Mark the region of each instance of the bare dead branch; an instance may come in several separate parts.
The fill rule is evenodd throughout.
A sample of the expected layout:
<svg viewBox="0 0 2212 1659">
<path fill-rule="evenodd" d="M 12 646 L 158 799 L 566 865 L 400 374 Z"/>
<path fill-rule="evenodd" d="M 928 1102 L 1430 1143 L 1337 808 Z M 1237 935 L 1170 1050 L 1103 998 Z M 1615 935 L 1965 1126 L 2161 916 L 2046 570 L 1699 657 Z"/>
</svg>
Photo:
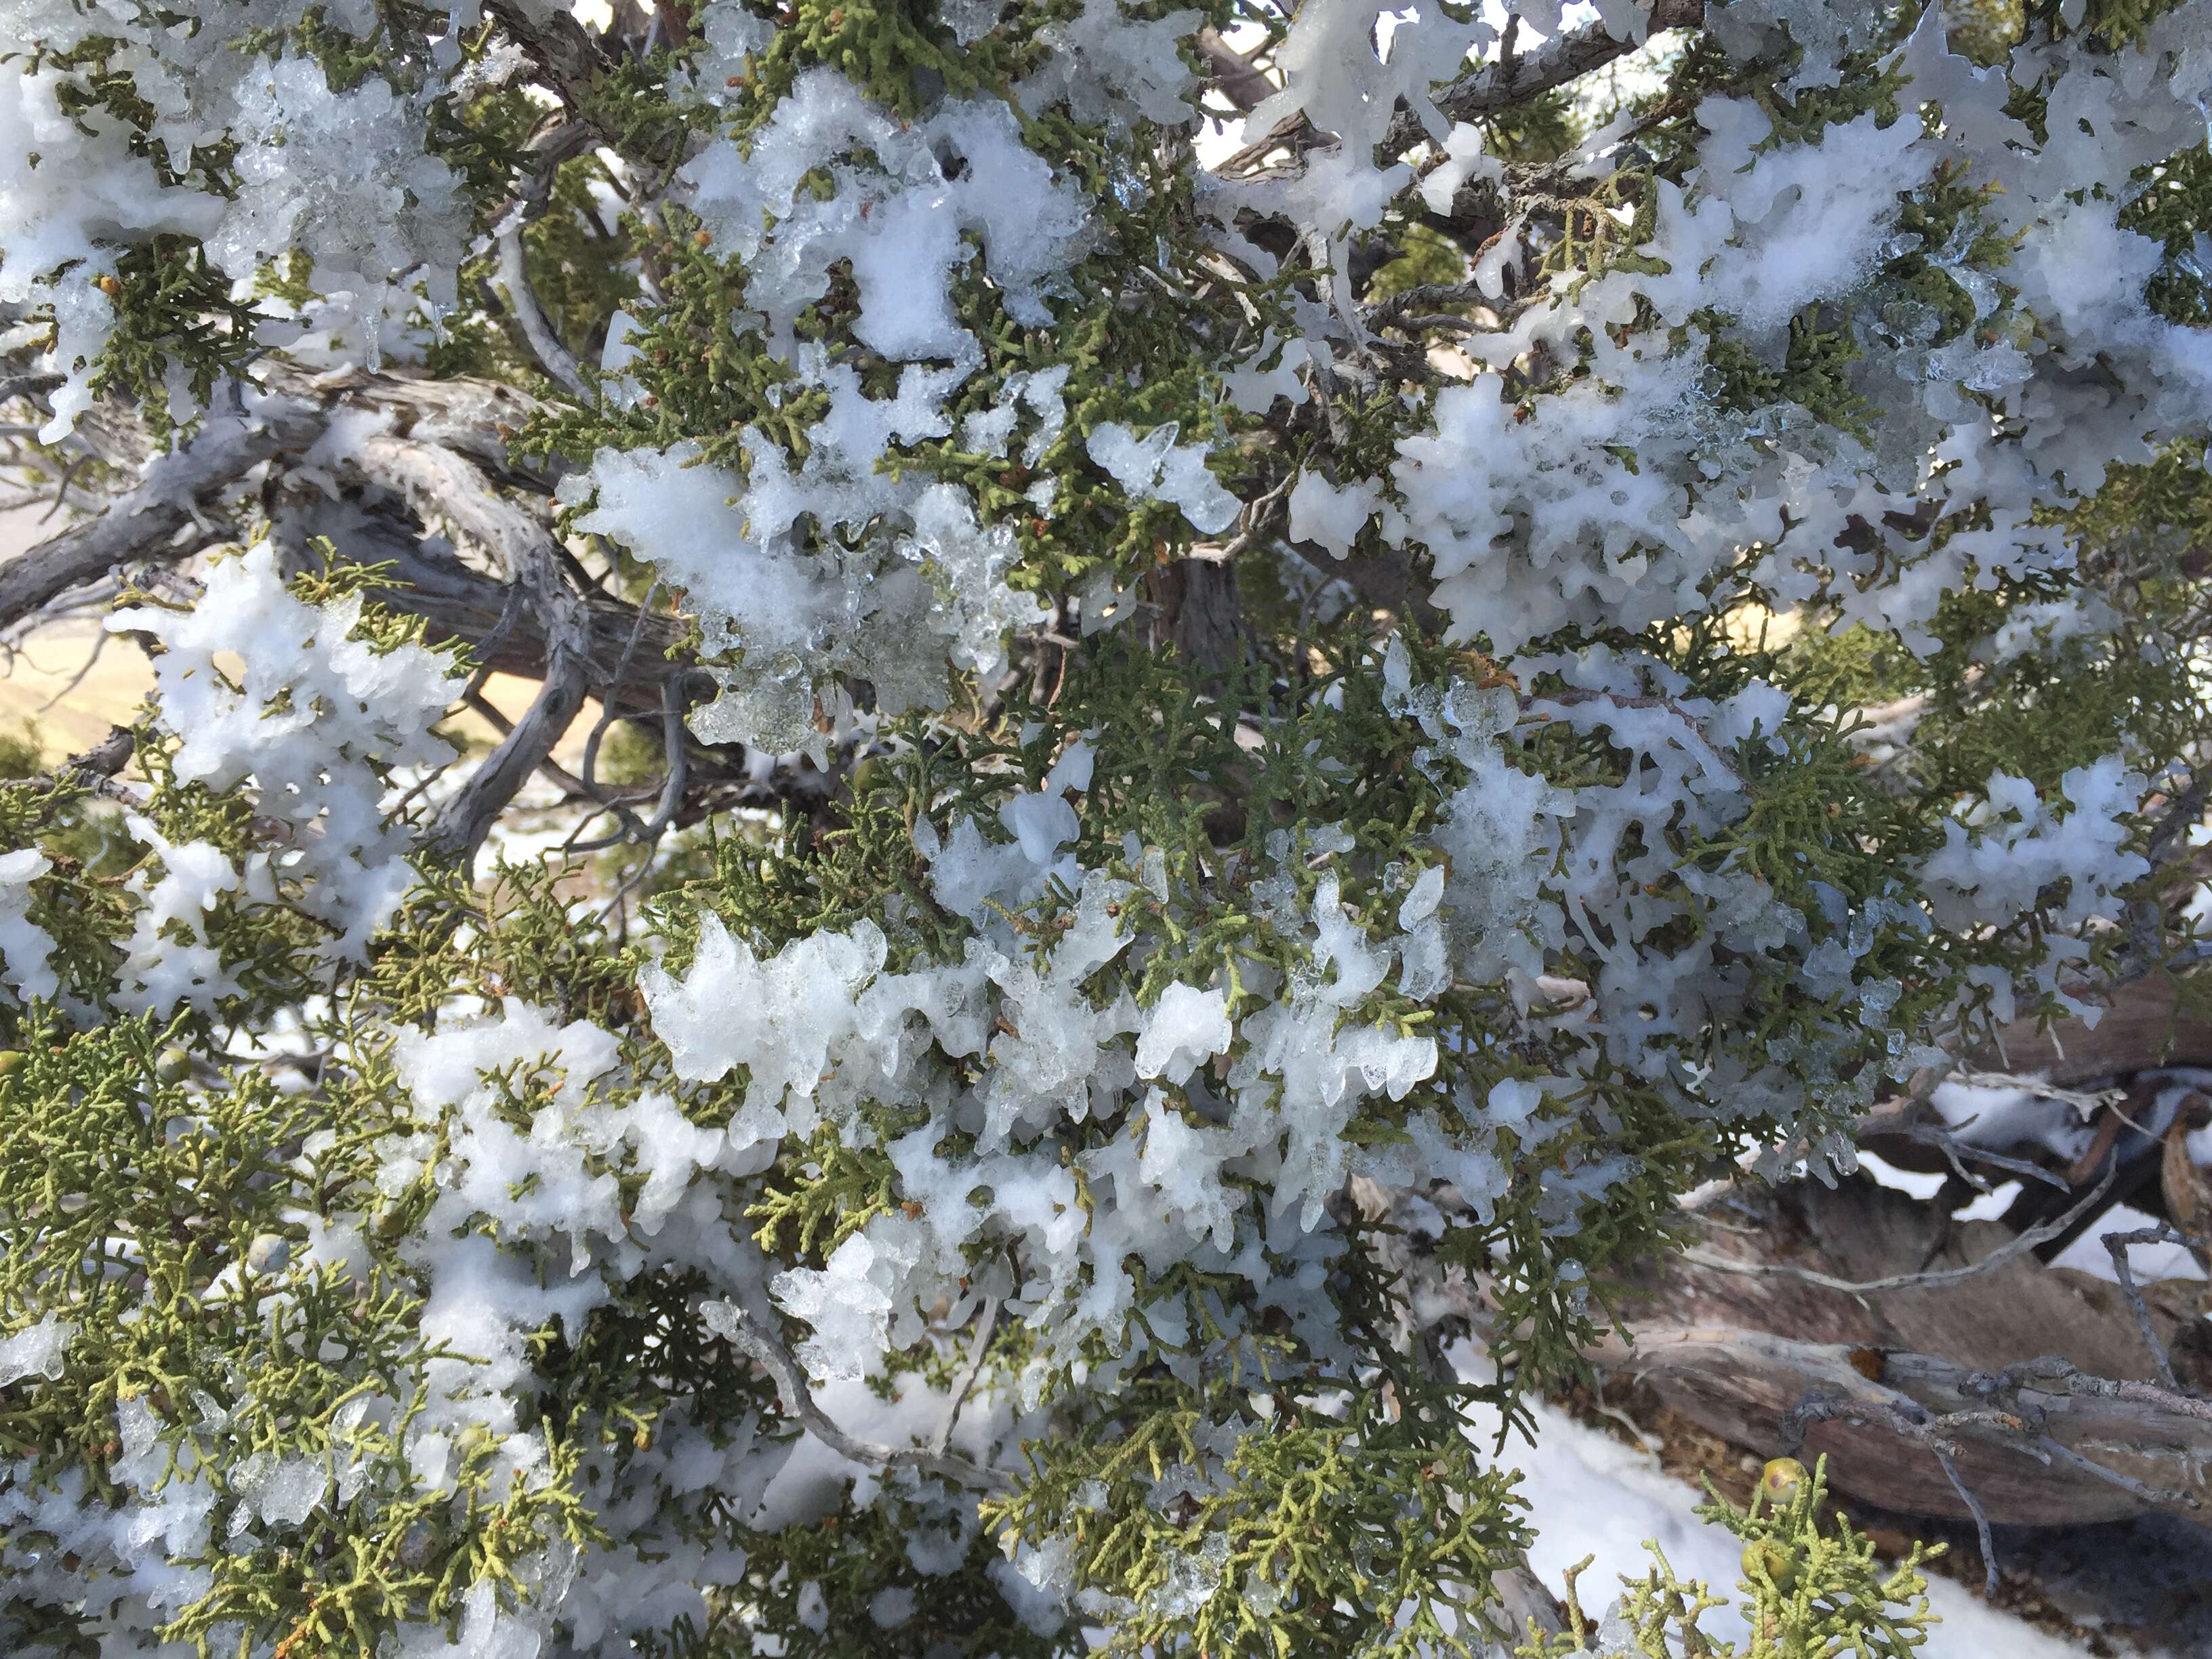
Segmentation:
<svg viewBox="0 0 2212 1659">
<path fill-rule="evenodd" d="M 573 112 L 587 102 L 586 94 L 607 65 L 596 43 L 574 16 L 560 8 L 544 11 L 542 21 L 533 10 L 508 0 L 489 0 L 483 9 L 531 59 L 538 81 Z"/>
<path fill-rule="evenodd" d="M 57 373 L 41 372 L 15 374 L 0 380 L 0 404 L 21 398 L 40 398 L 58 389 L 65 383 L 65 376 Z"/>
<path fill-rule="evenodd" d="M 1207 25 L 1199 31 L 1196 43 L 1211 74 L 1212 84 L 1237 110 L 1249 112 L 1274 92 L 1274 83 L 1245 56 L 1231 46 L 1212 26 Z"/>
<path fill-rule="evenodd" d="M 1984 1568 L 1984 1595 L 1994 1596 L 1999 1582 L 1991 1527 L 1985 1510 L 1960 1477 L 1954 1460 L 1959 1448 L 1942 1434 L 1942 1423 L 1931 1420 L 1924 1410 L 1909 1402 L 1845 1401 L 1811 1395 L 1784 1415 L 1781 1424 L 1784 1448 L 1793 1454 L 1802 1448 L 1807 1430 L 1814 1423 L 1841 1419 L 1856 1424 L 1878 1423 L 1930 1452 L 1973 1521 Z"/>
<path fill-rule="evenodd" d="M 2205 1459 L 2212 1455 L 2212 1402 L 2154 1383 L 2093 1376 L 2057 1356 L 2021 1362 L 1997 1371 L 1976 1370 L 1932 1354 L 1810 1341 L 1747 1327 L 1633 1325 L 1586 1351 L 1601 1370 L 1636 1376 L 1707 1430 L 1770 1455 L 1799 1449 L 1785 1419 L 1796 1409 L 1800 1431 L 1824 1423 L 1915 1426 L 1903 1437 L 1916 1445 L 1938 1437 L 1955 1466 L 1943 1479 L 1881 1455 L 1875 1442 L 1833 1438 L 1825 1443 L 1847 1489 L 1893 1509 L 1972 1517 L 1950 1479 L 1954 1473 L 1993 1523 L 2045 1526 L 2139 1514 L 2150 1508 L 2193 1510 L 2203 1500 Z M 2146 1477 L 2164 1469 L 2181 1477 L 2179 1485 Z"/>
<path fill-rule="evenodd" d="M 499 279 L 505 291 L 507 306 L 537 359 L 550 378 L 579 398 L 589 395 L 574 357 L 554 332 L 536 297 L 526 274 L 520 220 L 502 227 L 497 236 Z"/>
<path fill-rule="evenodd" d="M 2090 1213 L 2112 1185 L 2119 1167 L 2115 1162 L 2090 1192 L 2066 1212 L 2021 1233 L 1979 1260 L 1960 1267 L 1889 1276 L 1868 1281 L 1850 1281 L 1789 1263 L 1741 1261 L 1691 1246 L 1679 1253 L 1682 1259 L 1702 1268 L 1734 1273 L 1783 1276 L 1842 1293 L 1861 1295 L 1905 1289 L 1925 1289 L 1958 1283 L 2017 1260 L 2039 1245 L 2059 1236 L 2077 1220 Z"/>
<path fill-rule="evenodd" d="M 2111 1258 L 2118 1282 L 2130 1302 L 2146 1344 L 2149 1347 L 2160 1380 L 2169 1389 L 2181 1387 L 2173 1371 L 2170 1353 L 2159 1336 L 2134 1278 L 2128 1255 L 2130 1247 L 2137 1243 L 2172 1243 L 2197 1251 L 2205 1249 L 2205 1240 L 2163 1223 L 2148 1227 L 2101 1234 L 2100 1240 Z"/>
<path fill-rule="evenodd" d="M 590 393 L 574 358 L 547 319 L 528 277 L 522 235 L 525 226 L 543 215 L 550 203 L 554 179 L 560 166 L 590 146 L 594 136 L 591 128 L 579 120 L 555 125 L 533 137 L 526 148 L 538 163 L 520 198 L 501 219 L 495 234 L 499 258 L 499 279 L 506 291 L 509 309 L 538 362 L 554 380 L 580 398 Z"/>
<path fill-rule="evenodd" d="M 15 624 L 71 587 L 100 576 L 118 563 L 137 557 L 170 557 L 195 550 L 170 547 L 179 532 L 200 524 L 219 493 L 261 462 L 308 448 L 326 428 L 324 410 L 291 399 L 271 399 L 246 416 L 211 416 L 200 436 L 182 450 L 156 458 L 138 487 L 96 517 L 74 526 L 0 566 L 0 627 Z M 210 532 L 194 548 L 216 538 Z"/>
<path fill-rule="evenodd" d="M 1967 1143 L 1948 1130 L 1929 1123 L 1908 1124 L 1891 1132 L 1906 1139 L 1937 1147 L 1962 1180 L 1983 1192 L 1990 1190 L 1988 1182 L 1966 1168 L 1967 1161 L 2067 1191 L 2094 1172 L 2094 1164 L 2074 1182 L 2029 1160 L 2009 1157 Z"/>
<path fill-rule="evenodd" d="M 544 763 L 580 708 L 588 688 L 592 629 L 586 605 L 568 585 L 551 531 L 497 492 L 478 468 L 456 453 L 410 439 L 380 434 L 358 444 L 349 457 L 369 477 L 399 494 L 425 522 L 444 522 L 483 549 L 523 596 L 544 651 L 541 691 L 530 709 L 464 787 L 439 810 L 423 840 L 434 854 L 471 860 L 495 819 L 532 772 Z"/>
</svg>

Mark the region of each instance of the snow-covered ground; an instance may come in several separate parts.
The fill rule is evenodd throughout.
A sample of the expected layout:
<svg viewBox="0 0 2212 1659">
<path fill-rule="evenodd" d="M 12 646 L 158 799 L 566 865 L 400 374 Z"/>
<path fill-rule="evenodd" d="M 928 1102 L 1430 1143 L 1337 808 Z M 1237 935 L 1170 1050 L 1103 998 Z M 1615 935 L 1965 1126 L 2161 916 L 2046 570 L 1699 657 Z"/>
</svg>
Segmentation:
<svg viewBox="0 0 2212 1659">
<path fill-rule="evenodd" d="M 1501 1455 L 1524 1473 L 1520 1492 L 1532 1505 L 1528 1518 L 1539 1534 L 1529 1564 L 1547 1584 L 1559 1587 L 1566 1570 L 1588 1556 L 1596 1558 L 1579 1580 L 1585 1608 L 1595 1617 L 1611 1599 L 1623 1574 L 1640 1577 L 1650 1564 L 1645 1540 L 1656 1541 L 1680 1577 L 1704 1578 L 1718 1595 L 1732 1592 L 1741 1576 L 1737 1540 L 1692 1513 L 1704 1495 L 1662 1469 L 1656 1459 L 1537 1401 L 1535 1444 L 1516 1438 Z M 1955 1582 L 1931 1577 L 1929 1599 L 1943 1622 L 1934 1628 L 1919 1659 L 2084 1659 L 2093 1650 L 2055 1638 L 2008 1613 L 1990 1608 Z M 1709 1632 L 1741 1642 L 1747 1633 L 1732 1610 L 1717 1610 L 1705 1620 Z M 1470 1434 L 1486 1448 L 1495 1443 L 1498 1421 L 1492 1413 L 1470 1413 Z M 1485 1368 L 1474 1351 L 1462 1350 L 1462 1372 L 1473 1376 Z"/>
</svg>

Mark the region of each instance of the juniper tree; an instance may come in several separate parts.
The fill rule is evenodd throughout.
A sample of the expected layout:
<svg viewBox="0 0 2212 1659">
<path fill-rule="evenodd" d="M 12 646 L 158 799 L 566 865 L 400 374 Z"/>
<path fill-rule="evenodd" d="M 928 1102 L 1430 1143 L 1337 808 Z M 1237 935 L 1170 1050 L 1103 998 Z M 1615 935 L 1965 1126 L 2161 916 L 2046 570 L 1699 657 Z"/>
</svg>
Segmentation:
<svg viewBox="0 0 2212 1659">
<path fill-rule="evenodd" d="M 143 719 L 94 751 L 0 788 L 0 1631 L 10 1652 L 468 1655 L 1372 1655 L 1662 1650 L 1714 1598 L 1661 1565 L 1601 1629 L 1533 1582 L 1510 1453 L 1467 1434 L 1471 1406 L 1516 1422 L 1605 1335 L 1624 1270 L 1679 1242 L 1682 1194 L 1720 1172 L 1847 1169 L 1856 1125 L 2000 1024 L 2076 1013 L 2187 955 L 2157 883 L 2197 814 L 2212 293 L 2204 242 L 2212 6 L 2132 0 L 1460 6 L 1259 0 L 666 0 L 571 11 L 543 0 L 3 0 L 0 273 L 13 476 L 76 520 L 0 571 L 11 636 L 86 611 L 152 657 Z M 1799 1478 L 1778 1510 L 1714 1512 L 1744 1536 L 1753 1652 L 1906 1652 L 1926 1610 Z M 534 688 L 514 719 L 485 696 L 495 673 Z"/>
</svg>

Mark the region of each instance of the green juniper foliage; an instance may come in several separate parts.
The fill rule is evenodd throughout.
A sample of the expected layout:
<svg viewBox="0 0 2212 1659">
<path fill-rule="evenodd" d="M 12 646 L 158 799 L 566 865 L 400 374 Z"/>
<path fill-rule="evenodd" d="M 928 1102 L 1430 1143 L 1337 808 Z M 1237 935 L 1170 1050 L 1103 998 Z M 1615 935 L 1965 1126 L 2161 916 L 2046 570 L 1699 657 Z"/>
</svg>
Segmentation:
<svg viewBox="0 0 2212 1659">
<path fill-rule="evenodd" d="M 95 614 L 155 675 L 135 726 L 80 761 L 0 741 L 0 1650 L 118 1656 L 1227 1656 L 1905 1655 L 1928 1634 L 1922 1553 L 1885 1571 L 1808 1474 L 1712 1522 L 1744 1545 L 1740 1607 L 1656 1559 L 1611 1609 L 1517 1629 L 1549 1497 L 1519 1480 L 1511 1438 L 1614 1331 L 1633 1273 L 1681 1242 L 1690 1188 L 1848 1170 L 1863 1115 L 2006 1023 L 2061 1017 L 2196 954 L 2181 847 L 2203 810 L 2208 345 L 2202 0 L 2179 4 L 1721 4 L 1632 42 L 1520 5 L 1506 33 L 1477 8 L 1087 0 L 658 0 L 651 5 L 11 0 L 0 107 L 21 165 L 0 185 L 0 304 L 11 476 L 85 517 L 0 574 L 0 630 Z"/>
<path fill-rule="evenodd" d="M 1647 1546 L 1653 1563 L 1641 1581 L 1622 1576 L 1626 1595 L 1617 1610 L 1595 1626 L 1571 1593 L 1568 1632 L 1547 1638 L 1539 1633 L 1516 1651 L 1520 1659 L 1569 1659 L 1594 1652 L 1656 1659 L 1906 1659 L 1929 1638 L 1927 1582 L 1918 1568 L 1933 1553 L 1916 1546 L 1904 1563 L 1886 1571 L 1877 1564 L 1873 1545 L 1840 1514 L 1826 1516 L 1826 1458 L 1808 1474 L 1794 1458 L 1771 1461 L 1748 1508 L 1739 1510 L 1712 1491 L 1698 1514 L 1744 1541 L 1740 1612 L 1750 1635 L 1746 1644 L 1712 1636 L 1699 1627 L 1705 1615 L 1727 1604 L 1702 1581 L 1680 1579 L 1656 1545 Z"/>
</svg>

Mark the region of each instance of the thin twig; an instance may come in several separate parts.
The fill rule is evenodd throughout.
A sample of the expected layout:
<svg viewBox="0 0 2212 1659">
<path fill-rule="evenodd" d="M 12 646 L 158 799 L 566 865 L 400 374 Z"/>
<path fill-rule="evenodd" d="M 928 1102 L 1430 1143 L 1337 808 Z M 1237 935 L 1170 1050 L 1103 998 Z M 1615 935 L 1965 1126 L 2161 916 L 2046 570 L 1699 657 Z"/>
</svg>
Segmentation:
<svg viewBox="0 0 2212 1659">
<path fill-rule="evenodd" d="M 1683 1259 L 1700 1267 L 1753 1276 L 1772 1275 L 1790 1278 L 1846 1294 L 1861 1295 L 1905 1289 L 1931 1288 L 1962 1281 L 2012 1261 L 2066 1231 L 2105 1196 L 2115 1180 L 2118 1167 L 2116 1161 L 2087 1196 L 2065 1212 L 2023 1232 L 1978 1261 L 1959 1267 L 1895 1275 L 1867 1281 L 1850 1281 L 1791 1264 L 1744 1261 L 1692 1247 L 1680 1252 Z"/>
<path fill-rule="evenodd" d="M 2181 1488 L 2157 1488 L 2094 1461 L 2047 1434 L 2037 1443 L 2044 1452 L 2096 1479 L 2107 1482 L 2152 1504 L 2197 1507 L 2199 1502 L 2193 1494 Z"/>
<path fill-rule="evenodd" d="M 88 458 L 81 455 L 71 458 L 65 466 L 55 493 L 52 502 L 39 521 L 42 524 L 51 520 L 64 506 L 70 484 Z"/>
<path fill-rule="evenodd" d="M 527 223 L 542 216 L 550 201 L 555 176 L 560 166 L 589 146 L 593 137 L 589 128 L 580 123 L 563 122 L 536 135 L 526 148 L 538 163 L 523 193 L 501 220 L 495 234 L 499 258 L 499 276 L 508 295 L 508 307 L 536 356 L 550 377 L 579 398 L 590 395 L 575 359 L 552 329 L 528 279 L 521 233 Z"/>
<path fill-rule="evenodd" d="M 21 398 L 37 398 L 57 390 L 65 383 L 66 377 L 60 374 L 48 372 L 18 374 L 0 380 L 0 404 Z"/>
<path fill-rule="evenodd" d="M 1243 511 L 1244 528 L 1231 541 L 1216 549 L 1194 545 L 1187 556 L 1206 562 L 1229 563 L 1250 547 L 1262 532 L 1271 527 L 1284 500 L 1296 484 L 1299 473 L 1294 470 L 1265 494 L 1249 503 Z"/>
<path fill-rule="evenodd" d="M 1783 1416 L 1780 1427 L 1784 1451 L 1794 1454 L 1802 1448 L 1808 1429 L 1814 1423 L 1839 1420 L 1861 1427 L 1876 1422 L 1931 1453 L 1974 1521 L 1984 1566 L 1984 1595 L 1994 1597 L 1999 1582 L 1992 1532 L 1984 1510 L 1960 1478 L 1953 1460 L 1959 1448 L 1942 1432 L 1945 1427 L 1960 1420 L 1958 1416 L 1931 1419 L 1925 1408 L 1908 1401 L 1904 1403 L 1814 1395 L 1802 1400 Z"/>
<path fill-rule="evenodd" d="M 100 660 L 106 644 L 114 635 L 103 629 L 94 635 L 93 644 L 83 662 L 66 683 L 41 705 L 39 711 L 41 714 L 51 710 L 77 690 Z"/>
<path fill-rule="evenodd" d="M 2100 1240 L 2111 1257 L 2118 1284 L 2131 1304 L 2140 1332 L 2151 1352 L 2160 1380 L 2169 1389 L 2180 1389 L 2166 1347 L 2158 1335 L 2146 1304 L 2135 1281 L 2128 1255 L 2129 1248 L 2135 1243 L 2172 1243 L 2193 1250 L 2203 1250 L 2206 1241 L 2163 1223 L 2148 1227 L 2100 1234 Z"/>
<path fill-rule="evenodd" d="M 1594 21 L 1584 27 L 1556 34 L 1534 51 L 1488 64 L 1448 87 L 1433 100 L 1439 112 L 1450 122 L 1472 122 L 1514 108 L 1609 64 L 1644 45 L 1643 40 L 1615 38 L 1603 21 Z M 1657 0 L 1648 9 L 1646 34 L 1702 23 L 1705 0 Z M 1380 149 L 1394 157 L 1427 135 L 1419 115 L 1401 107 Z"/>
<path fill-rule="evenodd" d="M 1959 1385 L 1961 1392 L 1978 1397 L 2012 1395 L 2025 1389 L 2112 1400 L 2145 1406 L 2200 1421 L 2212 1423 L 2212 1401 L 2200 1395 L 2146 1382 L 2108 1378 L 2085 1371 L 2062 1356 L 2048 1355 L 2014 1363 L 1998 1371 L 1971 1371 Z"/>
<path fill-rule="evenodd" d="M 2033 1179 L 2068 1192 L 2074 1185 L 2059 1175 L 2033 1162 L 1987 1151 L 1966 1141 L 1948 1129 L 1928 1124 L 1911 1124 L 1882 1129 L 1881 1133 L 1933 1146 L 1940 1149 L 1963 1181 L 1985 1193 L 1990 1190 L 1989 1183 L 1964 1167 L 1964 1158 L 2027 1179 Z M 2089 1171 L 2084 1170 L 2081 1178 L 2086 1179 Z"/>
<path fill-rule="evenodd" d="M 1984 1563 L 1984 1599 L 1994 1599 L 1998 1588 L 1999 1576 L 1991 1528 L 1985 1511 L 1960 1476 L 1949 1454 L 1931 1445 L 1931 1449 L 1956 1493 L 1969 1510 L 1976 1526 L 1978 1546 Z"/>
<path fill-rule="evenodd" d="M 527 277 L 520 235 L 521 223 L 517 217 L 501 228 L 497 237 L 500 280 L 507 291 L 508 307 L 536 357 L 550 378 L 579 398 L 589 395 L 575 359 L 556 336 L 540 307 Z"/>
<path fill-rule="evenodd" d="M 2039 1077 L 1961 1069 L 1952 1072 L 1947 1080 L 1975 1087 L 2013 1089 L 2036 1097 L 2072 1105 L 2086 1118 L 2100 1109 L 2124 1097 L 2124 1090 L 2082 1091 L 2063 1088 Z"/>
<path fill-rule="evenodd" d="M 1006 1476 L 959 1455 L 927 1449 L 898 1448 L 857 1437 L 839 1426 L 815 1401 L 802 1369 L 787 1347 L 733 1302 L 708 1300 L 700 1304 L 700 1315 L 710 1331 L 730 1342 L 757 1364 L 774 1383 L 784 1411 L 830 1449 L 850 1462 L 876 1467 L 911 1467 L 974 1488 L 995 1491 L 1009 1484 Z"/>
<path fill-rule="evenodd" d="M 930 1449 L 939 1456 L 947 1452 L 957 1418 L 982 1369 L 995 1328 L 1001 1304 L 997 1297 L 986 1297 L 979 1314 L 976 1331 L 971 1340 L 966 1362 L 960 1375 L 955 1380 L 944 1417 L 933 1437 Z"/>
</svg>

